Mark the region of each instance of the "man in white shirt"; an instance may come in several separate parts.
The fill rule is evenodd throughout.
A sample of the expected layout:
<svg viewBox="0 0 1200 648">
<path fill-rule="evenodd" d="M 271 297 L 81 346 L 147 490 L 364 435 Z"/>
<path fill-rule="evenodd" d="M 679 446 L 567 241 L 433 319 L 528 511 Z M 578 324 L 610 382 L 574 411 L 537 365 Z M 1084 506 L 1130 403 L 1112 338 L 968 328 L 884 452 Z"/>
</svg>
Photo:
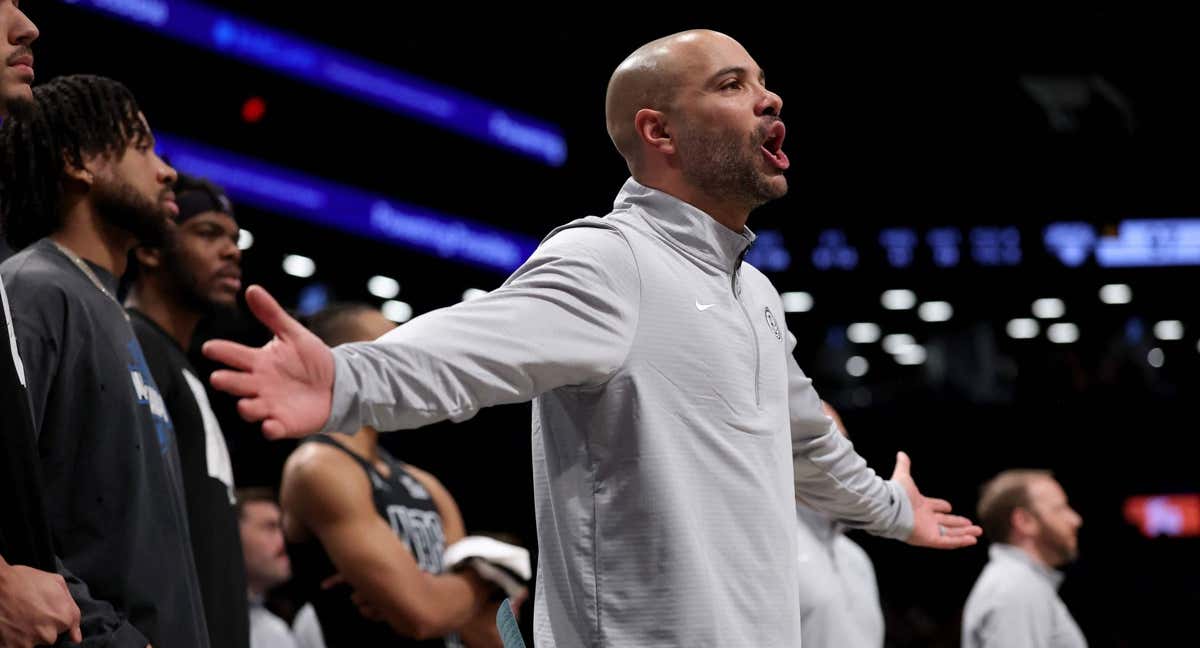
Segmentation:
<svg viewBox="0 0 1200 648">
<path fill-rule="evenodd" d="M 237 500 L 240 533 L 245 563 L 250 623 L 250 648 L 296 648 L 296 643 L 288 624 L 266 608 L 263 603 L 267 591 L 291 579 L 291 567 L 282 530 L 281 511 L 272 492 L 266 489 L 238 489 Z"/>
<path fill-rule="evenodd" d="M 1087 648 L 1086 639 L 1057 593 L 1063 577 L 1056 569 L 1076 558 L 1078 550 L 1077 532 L 1083 520 L 1071 507 L 1062 488 L 1049 472 L 1034 470 L 1009 470 L 999 474 L 984 486 L 978 507 L 978 514 L 986 535 L 994 543 L 989 549 L 990 560 L 970 593 L 963 613 L 962 642 L 963 648 Z"/>
</svg>

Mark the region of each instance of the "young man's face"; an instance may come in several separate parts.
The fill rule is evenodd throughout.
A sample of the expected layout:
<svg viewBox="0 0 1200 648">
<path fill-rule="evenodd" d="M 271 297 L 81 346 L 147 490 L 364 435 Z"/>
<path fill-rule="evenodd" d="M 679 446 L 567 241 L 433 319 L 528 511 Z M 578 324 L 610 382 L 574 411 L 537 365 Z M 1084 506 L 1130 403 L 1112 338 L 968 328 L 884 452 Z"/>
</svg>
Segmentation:
<svg viewBox="0 0 1200 648">
<path fill-rule="evenodd" d="M 240 532 L 248 581 L 254 586 L 264 590 L 287 581 L 291 576 L 291 568 L 285 545 L 285 540 L 282 530 L 280 508 L 274 502 L 260 501 L 250 501 L 243 504 L 240 516 Z"/>
<path fill-rule="evenodd" d="M 213 307 L 232 307 L 241 286 L 240 250 L 237 245 L 239 230 L 237 223 L 230 215 L 215 211 L 208 211 L 196 215 L 171 228 L 170 239 L 165 247 L 164 264 L 178 290 L 184 293 L 203 311 Z"/>
<path fill-rule="evenodd" d="M 131 140 L 124 151 L 118 155 L 96 156 L 84 162 L 92 170 L 95 178 L 89 194 L 100 216 L 111 225 L 131 233 L 141 243 L 154 246 L 161 245 L 165 240 L 168 224 L 179 213 L 172 187 L 177 177 L 175 170 L 158 156 L 154 149 L 153 136 Z M 150 131 L 144 116 L 139 114 L 148 134 Z"/>
<path fill-rule="evenodd" d="M 20 9 L 19 0 L 0 0 L 0 66 L 0 115 L 5 115 L 21 106 L 32 102 L 32 92 L 31 85 L 34 79 L 34 62 L 31 44 L 39 35 L 37 28 Z"/>
</svg>

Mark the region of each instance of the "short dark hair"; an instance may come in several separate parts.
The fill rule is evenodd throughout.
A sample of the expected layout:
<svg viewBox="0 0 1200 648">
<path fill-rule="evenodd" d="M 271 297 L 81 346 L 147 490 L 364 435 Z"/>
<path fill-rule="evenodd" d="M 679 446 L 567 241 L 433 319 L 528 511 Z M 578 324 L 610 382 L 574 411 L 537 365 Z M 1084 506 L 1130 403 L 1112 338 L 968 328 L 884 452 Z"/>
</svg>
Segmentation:
<svg viewBox="0 0 1200 648">
<path fill-rule="evenodd" d="M 265 487 L 249 487 L 245 488 L 238 488 L 235 493 L 236 503 L 236 509 L 239 519 L 243 512 L 244 505 L 251 502 L 266 502 L 278 505 L 278 497 L 273 489 Z"/>
<path fill-rule="evenodd" d="M 1053 478 L 1051 471 L 1028 469 L 1011 469 L 1000 473 L 983 485 L 977 508 L 977 514 L 985 534 L 992 542 L 1008 542 L 1012 531 L 1011 523 L 1013 511 L 1019 508 L 1029 509 L 1031 502 L 1029 483 L 1037 478 Z"/>
<path fill-rule="evenodd" d="M 19 249 L 59 229 L 63 223 L 59 209 L 63 197 L 65 168 L 68 164 L 81 168 L 85 157 L 100 155 L 122 155 L 130 143 L 147 146 L 152 145 L 152 136 L 139 116 L 139 108 L 131 92 L 122 83 L 100 76 L 74 75 L 55 79 L 33 88 L 33 104 L 27 115 L 8 118 L 0 127 L 0 215 L 3 221 L 5 235 L 12 247 Z"/>
<path fill-rule="evenodd" d="M 363 303 L 349 302 L 332 304 L 312 315 L 305 322 L 306 326 L 324 342 L 331 347 L 350 342 L 363 341 L 364 332 L 355 320 L 356 316 L 364 312 L 373 312 L 378 309 Z"/>
</svg>

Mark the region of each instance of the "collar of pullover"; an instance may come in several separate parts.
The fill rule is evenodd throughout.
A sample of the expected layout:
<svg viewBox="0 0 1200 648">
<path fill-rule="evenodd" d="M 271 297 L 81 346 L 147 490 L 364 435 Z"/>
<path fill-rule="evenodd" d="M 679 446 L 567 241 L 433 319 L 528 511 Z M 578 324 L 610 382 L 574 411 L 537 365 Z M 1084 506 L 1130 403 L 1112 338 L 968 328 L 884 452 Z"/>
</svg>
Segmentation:
<svg viewBox="0 0 1200 648">
<path fill-rule="evenodd" d="M 1056 590 L 1061 585 L 1063 578 L 1063 573 L 1041 564 L 1023 550 L 1017 547 L 1002 543 L 994 543 L 989 549 L 989 558 L 993 561 L 1011 564 L 1019 564 L 1030 570 L 1046 581 Z"/>
<path fill-rule="evenodd" d="M 614 202 L 614 210 L 636 210 L 644 216 L 648 224 L 670 244 L 683 254 L 703 263 L 714 266 L 730 274 L 735 273 L 743 255 L 755 238 L 755 234 L 747 227 L 739 234 L 730 230 L 703 211 L 690 204 L 661 191 L 647 187 L 630 178 L 625 183 Z"/>
</svg>

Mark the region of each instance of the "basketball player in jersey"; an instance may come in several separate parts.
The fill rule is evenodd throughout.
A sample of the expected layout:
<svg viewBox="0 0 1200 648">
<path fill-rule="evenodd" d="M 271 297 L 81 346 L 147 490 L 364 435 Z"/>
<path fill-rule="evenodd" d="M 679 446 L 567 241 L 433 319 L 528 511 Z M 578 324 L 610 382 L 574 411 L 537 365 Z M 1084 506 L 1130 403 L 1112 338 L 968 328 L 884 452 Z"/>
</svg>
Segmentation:
<svg viewBox="0 0 1200 648">
<path fill-rule="evenodd" d="M 378 431 L 366 426 L 354 434 L 332 433 L 310 437 L 291 455 L 285 465 L 281 488 L 284 524 L 296 582 L 317 613 L 326 648 L 353 646 L 501 646 L 495 626 L 495 587 L 470 568 L 447 574 L 443 564 L 444 549 L 465 536 L 463 519 L 453 498 L 432 475 L 395 459 L 377 443 Z M 396 326 L 368 305 L 334 306 L 313 316 L 309 328 L 328 344 L 373 340 Z M 365 605 L 372 619 L 363 616 L 357 603 Z"/>
</svg>

